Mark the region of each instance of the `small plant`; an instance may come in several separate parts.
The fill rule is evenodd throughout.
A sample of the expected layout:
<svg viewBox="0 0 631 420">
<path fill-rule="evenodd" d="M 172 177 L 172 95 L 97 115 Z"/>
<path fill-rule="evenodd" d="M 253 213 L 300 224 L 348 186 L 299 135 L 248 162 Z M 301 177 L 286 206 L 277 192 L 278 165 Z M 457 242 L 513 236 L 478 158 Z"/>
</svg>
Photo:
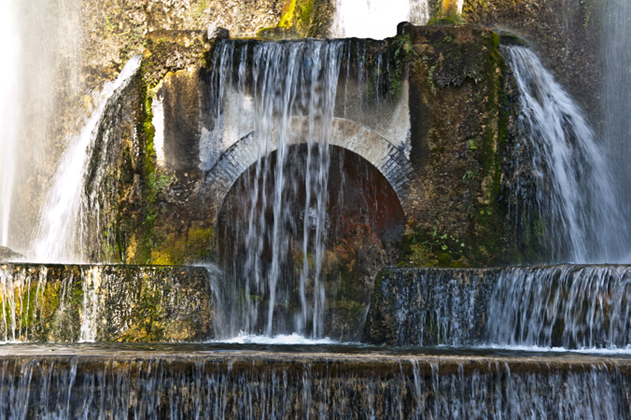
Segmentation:
<svg viewBox="0 0 631 420">
<path fill-rule="evenodd" d="M 440 41 L 439 45 L 445 44 L 449 44 L 453 42 L 454 41 L 454 37 L 451 35 L 447 35 Z"/>
<path fill-rule="evenodd" d="M 409 34 L 403 34 L 395 37 L 392 42 L 392 46 L 394 51 L 392 55 L 391 70 L 388 75 L 389 94 L 393 97 L 397 97 L 400 95 L 402 86 L 402 78 L 404 70 L 412 58 L 420 58 L 413 47 Z"/>
<path fill-rule="evenodd" d="M 394 55 L 395 60 L 408 60 L 411 54 L 418 58 L 419 57 L 413 47 L 409 34 L 397 35 L 393 40 L 393 45 L 395 50 Z"/>
</svg>

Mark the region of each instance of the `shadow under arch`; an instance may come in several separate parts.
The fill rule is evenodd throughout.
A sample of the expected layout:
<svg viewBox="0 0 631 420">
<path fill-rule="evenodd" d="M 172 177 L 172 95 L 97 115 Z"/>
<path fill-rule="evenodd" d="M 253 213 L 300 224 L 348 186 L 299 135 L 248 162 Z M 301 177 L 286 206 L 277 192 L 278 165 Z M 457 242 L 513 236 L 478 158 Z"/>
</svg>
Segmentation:
<svg viewBox="0 0 631 420">
<path fill-rule="evenodd" d="M 292 321 L 299 300 L 296 289 L 305 257 L 302 253 L 305 234 L 304 227 L 306 208 L 304 169 L 308 147 L 305 143 L 289 146 L 285 177 L 288 181 L 281 215 L 274 214 L 271 199 L 266 201 L 262 197 L 271 197 L 275 190 L 276 152 L 268 153 L 266 165 L 272 172 L 264 179 L 256 176 L 256 160 L 247 168 L 239 173 L 224 197 L 217 221 L 217 232 L 221 265 L 229 280 L 223 286 L 225 293 L 224 301 L 233 301 L 222 318 L 231 320 L 230 331 L 219 332 L 219 335 L 231 336 L 245 330 L 255 333 L 263 329 L 264 325 L 243 325 L 266 319 L 270 307 L 265 304 L 271 300 L 266 291 L 253 295 L 258 283 L 272 268 L 272 255 L 271 230 L 274 223 L 282 223 L 287 235 L 282 245 L 288 250 L 280 268 L 282 272 L 275 299 L 279 303 L 274 309 L 274 334 L 294 332 Z M 324 336 L 346 341 L 361 340 L 362 328 L 376 275 L 384 266 L 396 264 L 399 258 L 406 221 L 406 216 L 396 191 L 380 170 L 364 157 L 344 147 L 329 145 L 328 202 L 326 213 L 326 242 L 321 274 L 327 300 L 324 318 Z M 253 280 L 245 262 L 251 245 L 252 222 L 257 225 L 256 236 L 262 241 L 259 278 Z M 249 290 L 247 300 L 256 304 L 246 309 L 242 306 L 244 290 Z M 243 319 L 245 314 L 249 314 L 249 321 Z M 308 255 L 309 261 L 313 261 L 314 255 Z M 253 213 L 257 214 L 256 220 L 251 219 Z M 253 202 L 258 207 L 252 212 Z M 258 199 L 253 199 L 253 194 L 258 194 Z"/>
</svg>

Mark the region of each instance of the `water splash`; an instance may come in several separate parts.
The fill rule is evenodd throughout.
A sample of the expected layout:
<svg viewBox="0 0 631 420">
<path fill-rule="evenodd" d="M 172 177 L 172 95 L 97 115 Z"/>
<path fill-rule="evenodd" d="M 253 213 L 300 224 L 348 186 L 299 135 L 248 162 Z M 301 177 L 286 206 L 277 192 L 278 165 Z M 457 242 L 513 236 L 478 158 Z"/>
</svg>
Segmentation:
<svg viewBox="0 0 631 420">
<path fill-rule="evenodd" d="M 83 215 L 81 207 L 84 178 L 89 160 L 93 142 L 97 134 L 99 125 L 109 99 L 114 93 L 128 84 L 131 77 L 135 75 L 140 66 L 142 56 L 138 55 L 131 58 L 125 66 L 115 81 L 106 83 L 97 101 L 98 105 L 89 118 L 80 133 L 71 142 L 59 166 L 54 179 L 53 187 L 48 196 L 43 210 L 37 237 L 35 241 L 35 261 L 48 262 L 70 262 L 82 260 L 81 232 Z"/>
<path fill-rule="evenodd" d="M 555 80 L 532 51 L 522 47 L 504 47 L 504 51 L 520 90 L 521 112 L 519 121 L 521 134 L 528 139 L 515 146 L 516 172 L 519 178 L 511 192 L 514 196 L 511 212 L 513 221 L 527 231 L 520 240 L 538 243 L 548 256 L 547 262 L 595 263 L 600 262 L 624 262 L 628 248 L 628 235 L 613 186 L 613 180 L 604 151 L 596 141 L 595 136 L 579 107 Z"/>
<path fill-rule="evenodd" d="M 336 12 L 332 32 L 334 38 L 347 38 L 351 37 L 381 39 L 395 36 L 397 25 L 401 22 L 407 21 L 416 25 L 425 25 L 429 19 L 429 5 L 427 0 L 393 0 L 387 1 L 365 0 L 336 0 Z"/>
<path fill-rule="evenodd" d="M 219 342 L 226 343 L 251 344 L 276 345 L 323 345 L 338 344 L 338 342 L 329 338 L 315 339 L 311 339 L 295 333 L 288 335 L 283 335 L 283 334 L 272 337 L 268 336 L 252 335 L 242 333 L 232 338 L 224 340 L 220 340 Z"/>
<path fill-rule="evenodd" d="M 6 64 L 0 71 L 0 246 L 9 246 L 9 223 L 13 197 L 13 191 L 17 157 L 15 152 L 17 139 L 18 107 L 18 90 L 20 54 L 20 39 L 18 34 L 16 5 L 14 1 L 3 1 L 0 5 L 0 47 L 6 60 Z"/>
</svg>

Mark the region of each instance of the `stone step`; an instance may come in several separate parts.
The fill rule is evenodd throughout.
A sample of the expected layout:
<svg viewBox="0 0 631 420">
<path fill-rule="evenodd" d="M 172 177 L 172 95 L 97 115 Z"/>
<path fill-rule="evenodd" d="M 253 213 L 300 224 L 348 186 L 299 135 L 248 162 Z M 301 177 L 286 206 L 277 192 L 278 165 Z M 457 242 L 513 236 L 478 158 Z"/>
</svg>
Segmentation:
<svg viewBox="0 0 631 420">
<path fill-rule="evenodd" d="M 631 265 L 558 265 L 554 266 L 515 267 L 479 269 L 436 269 L 432 268 L 406 269 L 387 268 L 382 270 L 376 279 L 362 341 L 367 343 L 406 346 L 450 345 L 455 346 L 518 346 L 563 347 L 567 349 L 594 348 L 625 348 L 631 345 Z"/>
<path fill-rule="evenodd" d="M 236 346 L 231 349 L 187 345 L 151 350 L 130 346 L 85 348 L 17 345 L 2 347 L 2 374 L 0 378 L 0 416 L 22 414 L 30 418 L 209 418 L 242 419 L 278 418 L 386 418 L 390 419 L 431 418 L 521 419 L 535 416 L 542 419 L 613 418 L 629 418 L 631 359 L 560 354 L 490 356 L 486 355 L 361 354 L 316 352 L 268 351 Z"/>
</svg>

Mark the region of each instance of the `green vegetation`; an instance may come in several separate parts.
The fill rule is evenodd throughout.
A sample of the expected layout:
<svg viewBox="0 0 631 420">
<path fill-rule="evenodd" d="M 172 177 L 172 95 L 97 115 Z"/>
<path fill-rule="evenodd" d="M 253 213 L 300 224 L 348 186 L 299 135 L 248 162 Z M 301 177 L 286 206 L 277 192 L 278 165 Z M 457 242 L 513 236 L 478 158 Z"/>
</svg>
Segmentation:
<svg viewBox="0 0 631 420">
<path fill-rule="evenodd" d="M 431 26 L 452 25 L 456 25 L 459 23 L 458 22 L 455 18 L 451 17 L 433 17 L 428 21 L 427 26 Z"/>
<path fill-rule="evenodd" d="M 316 0 L 291 0 L 284 8 L 280 19 L 278 23 L 275 27 L 268 27 L 260 29 L 257 33 L 257 37 L 270 40 L 293 39 L 309 37 L 326 37 L 329 23 L 333 15 L 332 5 L 327 2 L 320 2 Z"/>
</svg>

